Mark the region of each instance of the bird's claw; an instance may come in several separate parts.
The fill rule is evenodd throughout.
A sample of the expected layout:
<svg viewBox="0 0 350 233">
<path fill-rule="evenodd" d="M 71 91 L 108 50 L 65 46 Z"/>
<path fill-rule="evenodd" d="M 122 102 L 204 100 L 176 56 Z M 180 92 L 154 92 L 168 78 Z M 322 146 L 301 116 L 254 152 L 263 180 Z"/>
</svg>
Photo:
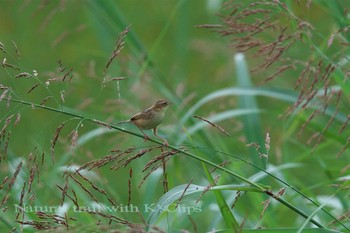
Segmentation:
<svg viewBox="0 0 350 233">
<path fill-rule="evenodd" d="M 168 147 L 169 145 L 169 143 L 165 140 L 164 139 L 163 146 Z"/>
</svg>

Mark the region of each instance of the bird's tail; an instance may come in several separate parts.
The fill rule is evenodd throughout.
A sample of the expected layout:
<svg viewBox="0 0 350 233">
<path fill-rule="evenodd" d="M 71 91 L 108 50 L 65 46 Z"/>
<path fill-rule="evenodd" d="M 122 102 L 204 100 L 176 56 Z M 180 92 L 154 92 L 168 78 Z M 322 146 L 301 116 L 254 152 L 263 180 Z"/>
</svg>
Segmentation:
<svg viewBox="0 0 350 233">
<path fill-rule="evenodd" d="M 125 120 L 127 121 L 122 121 L 115 123 L 118 124 L 130 123 L 130 120 Z"/>
</svg>

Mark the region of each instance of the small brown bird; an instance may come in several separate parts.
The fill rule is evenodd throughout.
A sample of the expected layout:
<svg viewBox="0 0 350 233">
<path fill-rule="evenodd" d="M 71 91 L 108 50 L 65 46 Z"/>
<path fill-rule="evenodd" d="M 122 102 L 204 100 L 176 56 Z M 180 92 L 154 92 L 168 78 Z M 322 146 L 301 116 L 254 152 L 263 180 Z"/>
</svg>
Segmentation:
<svg viewBox="0 0 350 233">
<path fill-rule="evenodd" d="M 140 130 L 144 135 L 146 140 L 150 138 L 145 134 L 143 130 L 146 130 L 153 129 L 153 131 L 154 135 L 164 141 L 164 145 L 168 147 L 168 142 L 163 138 L 158 135 L 157 134 L 157 128 L 158 126 L 162 121 L 164 117 L 166 107 L 170 105 L 172 103 L 166 100 L 162 99 L 157 101 L 152 105 L 152 106 L 143 111 L 136 114 L 130 118 L 130 120 L 120 122 L 117 124 L 127 123 L 131 123 L 133 124 L 140 129 Z"/>
</svg>

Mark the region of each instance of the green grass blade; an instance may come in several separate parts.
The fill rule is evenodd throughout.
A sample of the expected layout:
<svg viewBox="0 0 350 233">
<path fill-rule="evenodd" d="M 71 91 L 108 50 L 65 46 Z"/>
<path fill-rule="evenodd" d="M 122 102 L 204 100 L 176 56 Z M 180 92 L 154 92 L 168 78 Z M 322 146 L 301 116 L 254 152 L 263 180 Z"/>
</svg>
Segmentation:
<svg viewBox="0 0 350 233">
<path fill-rule="evenodd" d="M 209 188 L 206 186 L 201 186 L 193 184 L 189 185 L 185 184 L 183 185 L 177 186 L 173 188 L 163 195 L 159 200 L 156 207 L 147 220 L 147 224 L 149 228 L 156 223 L 161 214 L 163 209 L 167 206 L 172 204 L 177 201 L 181 197 L 183 197 L 197 193 L 205 192 Z M 252 186 L 242 185 L 220 185 L 218 186 L 214 186 L 209 189 L 211 191 L 229 190 L 238 191 L 243 191 L 260 192 L 262 191 Z"/>
<path fill-rule="evenodd" d="M 244 132 L 248 143 L 255 142 L 259 144 L 262 149 L 263 147 L 262 153 L 266 153 L 265 149 L 264 140 L 260 119 L 258 114 L 250 114 L 243 118 L 242 120 L 244 127 Z M 251 83 L 248 67 L 245 59 L 243 53 L 237 53 L 234 57 L 236 68 L 237 82 L 239 88 L 248 88 L 252 87 L 252 81 Z M 254 96 L 239 96 L 239 109 L 258 109 L 258 105 L 256 100 Z M 255 148 L 249 148 L 250 157 L 254 163 L 258 166 L 262 168 L 266 168 L 266 163 L 267 161 L 260 158 L 257 155 Z"/>
<path fill-rule="evenodd" d="M 208 103 L 219 98 L 223 98 L 231 96 L 245 96 L 250 97 L 261 96 L 273 98 L 290 103 L 294 103 L 297 99 L 297 93 L 288 92 L 285 90 L 281 90 L 269 88 L 247 87 L 233 87 L 231 88 L 227 88 L 218 90 L 209 94 L 201 99 L 188 110 L 183 116 L 180 121 L 181 125 L 185 123 L 199 108 Z"/>
<path fill-rule="evenodd" d="M 226 203 L 225 199 L 222 194 L 219 190 L 213 190 L 213 191 L 216 201 L 226 225 L 229 229 L 232 229 L 235 233 L 239 232 L 239 225 L 232 213 L 230 208 L 228 204 Z M 212 186 L 215 186 L 215 182 L 205 164 L 203 162 L 202 165 L 206 174 L 206 175 Z"/>
</svg>

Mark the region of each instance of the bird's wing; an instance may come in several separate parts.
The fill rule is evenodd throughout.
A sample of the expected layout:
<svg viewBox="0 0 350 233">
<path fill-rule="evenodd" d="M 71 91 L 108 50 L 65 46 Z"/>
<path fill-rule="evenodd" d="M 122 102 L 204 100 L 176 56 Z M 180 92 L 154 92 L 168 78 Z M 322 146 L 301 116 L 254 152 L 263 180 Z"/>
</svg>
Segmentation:
<svg viewBox="0 0 350 233">
<path fill-rule="evenodd" d="M 151 118 L 153 114 L 152 115 L 152 110 L 150 109 L 146 109 L 146 110 L 136 114 L 129 120 L 133 121 L 135 120 L 142 119 L 140 118 L 147 120 L 145 119 L 149 119 Z"/>
</svg>

